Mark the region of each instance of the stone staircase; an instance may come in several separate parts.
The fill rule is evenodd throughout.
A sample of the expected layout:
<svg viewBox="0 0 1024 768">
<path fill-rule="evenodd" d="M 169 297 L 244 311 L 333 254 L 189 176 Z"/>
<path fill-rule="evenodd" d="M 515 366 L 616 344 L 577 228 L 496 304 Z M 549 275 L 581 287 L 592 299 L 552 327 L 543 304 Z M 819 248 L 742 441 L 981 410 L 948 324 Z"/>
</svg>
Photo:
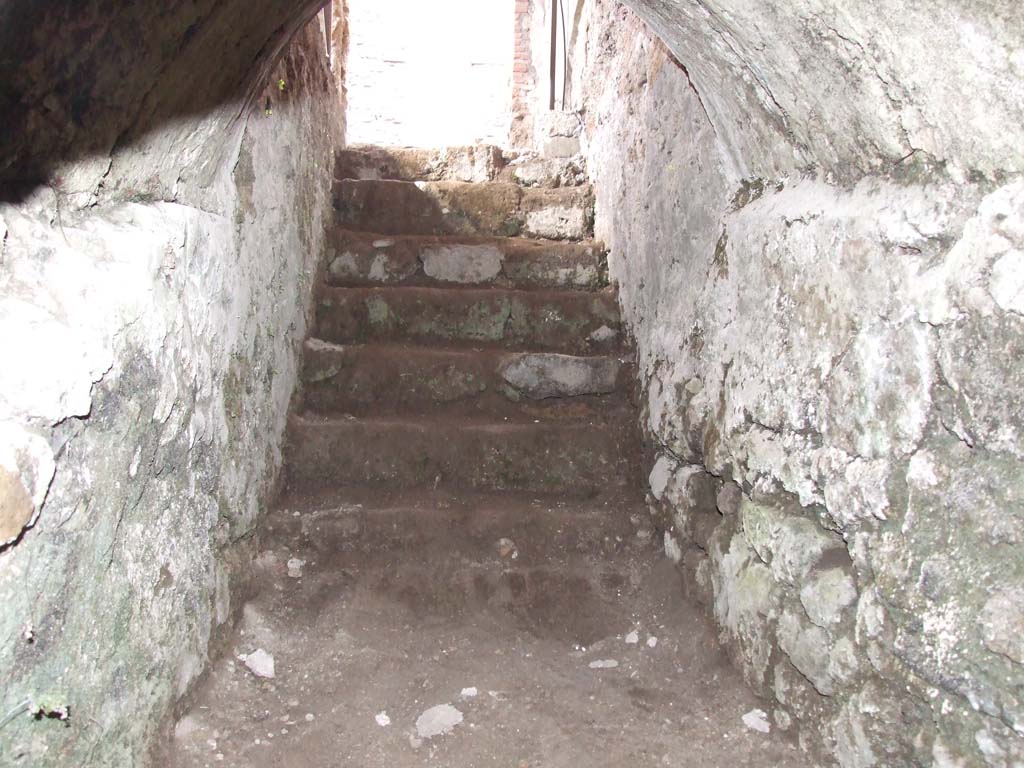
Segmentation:
<svg viewBox="0 0 1024 768">
<path fill-rule="evenodd" d="M 638 485 L 635 416 L 628 399 L 634 375 L 623 337 L 614 290 L 607 286 L 603 249 L 589 237 L 592 203 L 590 187 L 526 188 L 508 181 L 423 181 L 410 177 L 432 175 L 428 153 L 393 151 L 388 163 L 371 151 L 349 150 L 338 159 L 340 171 L 376 178 L 339 178 L 334 186 L 339 228 L 330 234 L 333 248 L 319 292 L 313 336 L 306 342 L 302 410 L 291 422 L 286 468 L 287 494 L 365 485 L 394 490 L 421 488 L 503 492 L 556 493 L 580 498 Z"/>
<path fill-rule="evenodd" d="M 251 592 L 225 656 L 212 665 L 159 764 L 179 768 L 311 768 L 325 766 L 564 766 L 761 765 L 794 766 L 789 748 L 752 737 L 740 723 L 755 701 L 726 664 L 698 610 L 682 602 L 677 571 L 663 558 L 642 498 L 631 355 L 622 333 L 613 287 L 607 286 L 603 248 L 590 240 L 591 196 L 588 187 L 523 187 L 499 153 L 480 147 L 436 152 L 366 148 L 341 153 L 335 193 L 338 221 L 318 294 L 315 325 L 305 347 L 300 406 L 289 424 L 282 497 L 263 525 Z M 529 178 L 565 179 L 571 174 L 530 161 Z"/>
</svg>

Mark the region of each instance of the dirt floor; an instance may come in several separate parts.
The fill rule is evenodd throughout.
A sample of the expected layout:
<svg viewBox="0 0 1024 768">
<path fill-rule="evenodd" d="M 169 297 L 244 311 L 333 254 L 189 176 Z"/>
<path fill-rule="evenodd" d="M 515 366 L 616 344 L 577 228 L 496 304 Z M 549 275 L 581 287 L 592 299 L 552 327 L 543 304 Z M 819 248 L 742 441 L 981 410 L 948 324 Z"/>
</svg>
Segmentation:
<svg viewBox="0 0 1024 768">
<path fill-rule="evenodd" d="M 616 766 L 806 767 L 805 758 L 784 737 L 754 729 L 742 719 L 760 706 L 724 657 L 702 612 L 683 599 L 678 573 L 662 553 L 640 503 L 621 499 L 562 502 L 513 495 L 457 497 L 436 491 L 388 498 L 366 492 L 286 500 L 266 525 L 265 550 L 257 562 L 258 595 L 245 606 L 230 656 L 217 661 L 176 730 L 164 764 L 170 767 L 233 766 L 252 768 L 398 768 L 420 766 L 543 768 Z M 274 657 L 274 678 L 259 678 L 238 657 L 261 649 Z"/>
</svg>

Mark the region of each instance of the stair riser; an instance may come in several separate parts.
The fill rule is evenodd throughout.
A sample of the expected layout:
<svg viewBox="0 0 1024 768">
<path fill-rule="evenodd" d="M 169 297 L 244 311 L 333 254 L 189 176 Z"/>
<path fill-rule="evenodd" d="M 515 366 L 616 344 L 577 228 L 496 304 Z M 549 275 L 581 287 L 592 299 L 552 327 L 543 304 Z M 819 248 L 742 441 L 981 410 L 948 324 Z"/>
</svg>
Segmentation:
<svg viewBox="0 0 1024 768">
<path fill-rule="evenodd" d="M 421 413 L 446 409 L 497 415 L 513 415 L 523 411 L 523 401 L 561 401 L 593 395 L 618 395 L 616 401 L 623 404 L 632 380 L 633 368 L 614 358 L 571 358 L 538 354 L 515 354 L 495 350 L 469 351 L 385 346 L 334 346 L 309 342 L 305 349 L 303 374 L 305 407 L 318 413 L 378 414 Z M 539 366 L 555 367 L 554 375 L 530 375 Z"/>
<path fill-rule="evenodd" d="M 342 150 L 336 154 L 335 176 L 339 179 L 372 180 L 380 179 L 410 181 L 424 180 L 472 182 L 493 181 L 504 165 L 501 150 L 494 146 L 478 145 L 439 149 L 361 147 Z"/>
<path fill-rule="evenodd" d="M 424 343 L 501 344 L 510 348 L 583 354 L 598 354 L 611 351 L 619 347 L 619 313 L 614 296 L 609 294 L 522 292 L 491 290 L 443 290 L 427 288 L 364 289 L 325 289 L 317 305 L 317 335 L 324 340 L 340 344 L 405 341 Z M 607 339 L 603 331 L 615 332 Z"/>
<path fill-rule="evenodd" d="M 334 183 L 334 200 L 339 224 L 345 228 L 384 234 L 519 236 L 574 240 L 583 240 L 592 236 L 593 202 L 589 187 L 547 189 L 541 188 L 523 188 L 511 183 L 466 184 L 454 182 L 419 182 L 342 180 Z"/>
<path fill-rule="evenodd" d="M 390 236 L 345 230 L 331 232 L 326 279 L 328 284 L 341 287 L 381 285 L 490 285 L 515 288 L 558 288 L 592 290 L 607 286 L 607 266 L 604 252 L 595 245 L 560 242 L 552 243 L 528 240 L 491 240 L 472 238 L 461 240 L 428 236 Z"/>
<path fill-rule="evenodd" d="M 635 471 L 624 457 L 633 453 L 624 444 L 632 430 L 621 428 L 547 424 L 477 426 L 410 423 L 383 423 L 352 419 L 326 422 L 297 421 L 292 424 L 289 443 L 288 478 L 289 488 L 314 489 L 350 485 L 380 485 L 392 488 L 435 487 L 556 492 L 585 496 L 607 488 L 620 488 L 634 479 Z"/>
</svg>

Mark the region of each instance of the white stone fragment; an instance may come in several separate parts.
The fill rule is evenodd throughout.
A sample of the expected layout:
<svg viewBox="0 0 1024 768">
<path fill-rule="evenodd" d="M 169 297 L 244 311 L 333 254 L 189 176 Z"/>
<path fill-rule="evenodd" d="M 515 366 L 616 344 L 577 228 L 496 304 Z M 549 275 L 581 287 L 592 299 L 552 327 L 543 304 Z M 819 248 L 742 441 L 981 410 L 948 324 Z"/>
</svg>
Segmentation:
<svg viewBox="0 0 1024 768">
<path fill-rule="evenodd" d="M 375 716 L 375 720 L 378 725 L 382 727 L 386 727 L 391 724 L 391 720 L 385 711 L 381 711 Z"/>
<path fill-rule="evenodd" d="M 657 637 L 653 636 L 649 636 L 646 642 L 647 646 L 652 649 L 656 647 L 659 641 Z"/>
<path fill-rule="evenodd" d="M 770 724 L 766 712 L 760 709 L 753 709 L 742 716 L 742 720 L 745 725 L 752 730 L 766 734 L 770 732 Z"/>
<path fill-rule="evenodd" d="M 603 660 L 596 660 L 589 663 L 589 668 L 594 669 L 613 669 L 619 667 L 619 661 L 612 659 L 605 659 Z"/>
<path fill-rule="evenodd" d="M 302 570 L 306 563 L 306 561 L 298 558 L 292 558 L 287 561 L 287 572 L 289 577 L 298 579 L 302 577 Z"/>
<path fill-rule="evenodd" d="M 416 730 L 419 738 L 426 739 L 450 733 L 456 726 L 463 722 L 463 713 L 450 704 L 441 704 L 430 708 L 423 712 L 416 721 Z"/>
<path fill-rule="evenodd" d="M 682 549 L 668 530 L 664 534 L 664 548 L 666 557 L 674 563 L 678 564 L 682 559 Z"/>
<path fill-rule="evenodd" d="M 461 698 L 475 698 L 478 694 L 478 689 L 475 687 L 465 687 L 460 693 Z"/>
<path fill-rule="evenodd" d="M 613 340 L 618 335 L 616 331 L 606 325 L 602 325 L 588 336 L 588 340 L 595 343 L 601 343 Z"/>
<path fill-rule="evenodd" d="M 497 541 L 496 548 L 499 556 L 504 559 L 518 559 L 518 550 L 514 540 L 507 538 L 502 538 Z"/>
<path fill-rule="evenodd" d="M 249 654 L 242 654 L 238 658 L 255 676 L 260 678 L 271 679 L 275 677 L 275 662 L 273 656 L 261 648 Z"/>
<path fill-rule="evenodd" d="M 639 640 L 639 634 L 637 630 L 633 630 L 626 635 L 624 639 L 625 643 L 633 645 L 638 644 Z"/>
<path fill-rule="evenodd" d="M 667 454 L 662 454 L 657 459 L 649 475 L 648 482 L 653 496 L 660 501 L 663 497 L 673 473 L 678 467 L 678 462 Z"/>
</svg>

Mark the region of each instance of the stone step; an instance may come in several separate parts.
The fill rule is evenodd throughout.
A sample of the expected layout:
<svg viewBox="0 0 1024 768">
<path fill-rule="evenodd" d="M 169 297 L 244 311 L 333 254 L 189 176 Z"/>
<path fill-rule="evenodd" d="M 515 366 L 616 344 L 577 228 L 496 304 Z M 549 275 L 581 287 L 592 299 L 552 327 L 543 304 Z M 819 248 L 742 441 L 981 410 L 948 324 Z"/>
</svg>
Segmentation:
<svg viewBox="0 0 1024 768">
<path fill-rule="evenodd" d="M 328 254 L 326 278 L 329 285 L 346 287 L 376 285 L 489 285 L 518 288 L 555 288 L 594 290 L 607 286 L 607 261 L 604 246 L 594 241 L 576 242 L 507 238 L 413 235 L 383 235 L 335 228 L 328 233 Z"/>
<path fill-rule="evenodd" d="M 630 413 L 623 411 L 617 420 L 601 424 L 581 422 L 501 422 L 449 417 L 421 418 L 374 418 L 295 416 L 290 420 L 286 466 L 286 487 L 293 491 L 373 485 L 394 489 L 431 487 L 564 493 L 583 497 L 637 482 L 635 427 Z"/>
<path fill-rule="evenodd" d="M 334 201 L 339 224 L 346 228 L 384 234 L 473 235 L 510 237 L 521 236 L 555 239 L 584 240 L 592 237 L 593 197 L 589 186 L 565 188 L 525 188 L 510 182 L 465 183 L 461 182 L 412 182 L 388 180 L 342 180 L 334 182 Z"/>
<path fill-rule="evenodd" d="M 369 287 L 365 288 L 325 288 L 321 290 L 316 309 L 316 337 L 338 344 L 394 341 L 469 346 L 502 346 L 506 348 L 579 354 L 604 354 L 621 348 L 620 317 L 615 295 L 611 292 L 527 291 L 492 288 Z"/>
<path fill-rule="evenodd" d="M 403 553 L 405 559 L 432 557 L 439 551 L 459 554 L 462 558 L 474 561 L 526 565 L 550 565 L 553 559 L 579 554 L 608 555 L 652 538 L 654 529 L 642 498 L 635 494 L 605 495 L 583 501 L 510 492 L 496 494 L 426 490 L 382 494 L 378 489 L 354 489 L 343 492 L 332 490 L 323 493 L 285 495 L 264 523 L 265 541 L 324 555 L 336 552 Z"/>
<path fill-rule="evenodd" d="M 627 614 L 623 617 L 623 603 L 638 604 L 643 590 L 652 586 L 647 576 L 656 553 L 648 540 L 621 553 L 555 555 L 529 563 L 500 556 L 495 549 L 490 556 L 467 555 L 462 549 L 428 544 L 423 550 L 398 549 L 373 552 L 344 550 L 327 552 L 309 548 L 293 548 L 290 542 L 272 549 L 273 559 L 263 556 L 261 570 L 275 570 L 280 588 L 286 590 L 284 604 L 308 606 L 310 613 L 324 606 L 327 601 L 342 600 L 350 604 L 374 606 L 369 615 L 403 606 L 404 621 L 413 618 L 434 626 L 462 617 L 471 617 L 474 624 L 486 618 L 502 627 L 505 635 L 521 630 L 557 642 L 561 648 L 585 647 L 632 626 Z M 287 562 L 301 559 L 302 566 L 288 579 Z"/>
<path fill-rule="evenodd" d="M 608 635 L 610 626 L 621 632 L 630 623 L 610 621 L 607 611 L 643 588 L 643 571 L 649 566 L 656 545 L 643 502 L 635 494 L 604 496 L 585 501 L 530 497 L 519 493 L 454 495 L 439 491 L 385 495 L 357 488 L 355 494 L 333 492 L 296 498 L 286 496 L 264 524 L 262 541 L 276 556 L 271 566 L 283 576 L 292 560 L 292 577 L 284 586 L 310 590 L 316 595 L 344 593 L 355 600 L 355 590 L 368 591 L 403 604 L 436 620 L 458 615 L 487 613 L 502 620 L 512 619 L 523 628 L 585 645 Z"/>
<path fill-rule="evenodd" d="M 376 414 L 419 413 L 442 410 L 466 413 L 552 417 L 556 406 L 574 399 L 580 407 L 565 412 L 577 418 L 581 411 L 597 416 L 610 399 L 592 396 L 618 395 L 612 402 L 624 403 L 631 388 L 634 366 L 614 356 L 571 356 L 554 353 L 516 352 L 494 349 L 473 350 L 388 344 L 372 345 L 339 345 L 311 338 L 305 342 L 303 374 L 305 408 L 318 413 Z"/>
<path fill-rule="evenodd" d="M 363 145 L 350 146 L 336 153 L 335 178 L 340 179 L 367 180 L 436 181 L 483 182 L 495 180 L 505 165 L 502 151 L 494 146 L 481 144 L 433 149 Z"/>
<path fill-rule="evenodd" d="M 336 153 L 335 178 L 360 180 L 438 181 L 484 182 L 489 181 L 509 181 L 525 186 L 561 187 L 582 185 L 587 181 L 581 157 L 548 158 L 533 152 L 506 152 L 489 145 L 462 146 L 432 149 L 354 145 Z"/>
</svg>

